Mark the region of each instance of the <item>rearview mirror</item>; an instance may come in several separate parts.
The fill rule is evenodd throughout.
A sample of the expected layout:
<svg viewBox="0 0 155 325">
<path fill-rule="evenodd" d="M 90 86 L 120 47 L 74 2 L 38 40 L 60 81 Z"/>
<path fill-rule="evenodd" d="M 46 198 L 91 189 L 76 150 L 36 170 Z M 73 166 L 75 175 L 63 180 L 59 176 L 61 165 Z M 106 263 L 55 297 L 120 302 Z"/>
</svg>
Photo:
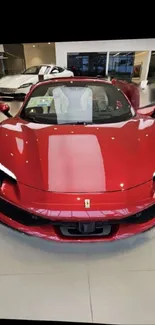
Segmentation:
<svg viewBox="0 0 155 325">
<path fill-rule="evenodd" d="M 10 106 L 8 104 L 1 102 L 0 103 L 0 112 L 4 114 L 4 115 L 8 117 L 12 117 L 13 116 L 9 113 L 10 109 Z"/>
<path fill-rule="evenodd" d="M 137 112 L 139 114 L 145 116 L 155 117 L 155 105 L 148 105 L 148 106 L 138 109 Z"/>
</svg>

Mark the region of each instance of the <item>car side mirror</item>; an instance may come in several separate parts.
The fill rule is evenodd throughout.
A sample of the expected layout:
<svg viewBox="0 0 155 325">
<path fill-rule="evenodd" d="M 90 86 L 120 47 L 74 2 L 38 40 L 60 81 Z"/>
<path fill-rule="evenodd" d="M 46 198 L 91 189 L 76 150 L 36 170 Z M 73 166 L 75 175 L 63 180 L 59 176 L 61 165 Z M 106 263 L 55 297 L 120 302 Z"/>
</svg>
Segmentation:
<svg viewBox="0 0 155 325">
<path fill-rule="evenodd" d="M 145 116 L 155 117 L 155 105 L 148 105 L 148 106 L 141 108 L 140 107 L 137 111 L 138 114 Z"/>
<path fill-rule="evenodd" d="M 9 112 L 10 110 L 10 106 L 8 104 L 1 102 L 0 103 L 0 112 L 2 113 L 9 118 L 9 117 L 13 117 L 12 116 Z"/>
</svg>

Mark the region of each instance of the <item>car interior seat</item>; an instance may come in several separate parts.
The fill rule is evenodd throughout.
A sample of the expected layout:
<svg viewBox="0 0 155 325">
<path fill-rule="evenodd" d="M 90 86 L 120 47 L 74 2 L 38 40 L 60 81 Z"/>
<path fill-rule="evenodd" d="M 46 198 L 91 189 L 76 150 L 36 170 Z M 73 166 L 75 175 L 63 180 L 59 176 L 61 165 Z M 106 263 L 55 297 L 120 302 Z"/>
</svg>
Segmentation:
<svg viewBox="0 0 155 325">
<path fill-rule="evenodd" d="M 82 87 L 58 87 L 53 90 L 53 94 L 56 112 L 59 116 L 59 113 L 65 120 L 65 115 L 67 119 L 82 119 L 90 117 L 90 113 L 92 117 L 92 93 L 91 89 Z"/>
</svg>

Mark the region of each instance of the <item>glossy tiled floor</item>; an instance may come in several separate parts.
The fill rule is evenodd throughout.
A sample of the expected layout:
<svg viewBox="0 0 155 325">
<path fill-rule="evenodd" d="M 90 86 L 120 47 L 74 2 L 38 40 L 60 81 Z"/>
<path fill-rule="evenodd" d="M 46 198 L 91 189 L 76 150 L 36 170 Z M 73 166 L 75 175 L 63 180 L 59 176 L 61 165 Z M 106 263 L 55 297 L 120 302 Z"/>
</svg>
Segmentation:
<svg viewBox="0 0 155 325">
<path fill-rule="evenodd" d="M 0 232 L 0 317 L 5 318 L 16 318 L 37 319 L 60 320 L 126 324 L 155 324 L 155 310 L 154 306 L 155 296 L 155 287 L 154 283 L 155 275 L 155 256 L 154 252 L 155 240 L 155 229 L 149 232 L 126 240 L 105 244 L 58 244 L 45 241 L 19 234 L 1 225 Z"/>
<path fill-rule="evenodd" d="M 143 234 L 125 240 L 104 244 L 59 244 L 45 241 L 23 235 L 0 225 L 0 318 L 14 318 L 62 320 L 125 324 L 155 324 L 155 309 L 154 305 L 155 297 L 155 254 L 154 250 L 155 244 L 155 229 Z M 17 109 L 16 103 L 11 103 L 13 115 Z"/>
</svg>

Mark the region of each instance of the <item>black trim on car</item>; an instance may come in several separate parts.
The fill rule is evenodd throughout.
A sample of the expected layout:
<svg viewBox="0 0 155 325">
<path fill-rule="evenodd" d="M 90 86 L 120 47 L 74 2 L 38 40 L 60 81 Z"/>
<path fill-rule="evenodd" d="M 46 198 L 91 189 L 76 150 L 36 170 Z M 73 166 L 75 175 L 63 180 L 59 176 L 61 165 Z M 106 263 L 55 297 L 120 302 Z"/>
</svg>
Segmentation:
<svg viewBox="0 0 155 325">
<path fill-rule="evenodd" d="M 7 216 L 7 217 L 20 223 L 27 226 L 39 226 L 47 224 L 50 224 L 54 226 L 60 226 L 73 227 L 79 223 L 75 221 L 73 221 L 69 222 L 61 220 L 56 221 L 50 220 L 33 213 L 24 210 L 7 201 L 2 198 L 0 198 L 0 212 Z M 140 224 L 145 223 L 155 218 L 155 204 L 148 208 L 147 208 L 140 212 L 124 218 L 120 219 L 116 219 L 104 220 L 105 219 L 98 221 L 95 222 L 97 227 L 101 227 L 104 225 L 110 225 L 131 224 Z M 91 221 L 86 221 L 85 219 L 84 223 L 91 223 Z"/>
</svg>

